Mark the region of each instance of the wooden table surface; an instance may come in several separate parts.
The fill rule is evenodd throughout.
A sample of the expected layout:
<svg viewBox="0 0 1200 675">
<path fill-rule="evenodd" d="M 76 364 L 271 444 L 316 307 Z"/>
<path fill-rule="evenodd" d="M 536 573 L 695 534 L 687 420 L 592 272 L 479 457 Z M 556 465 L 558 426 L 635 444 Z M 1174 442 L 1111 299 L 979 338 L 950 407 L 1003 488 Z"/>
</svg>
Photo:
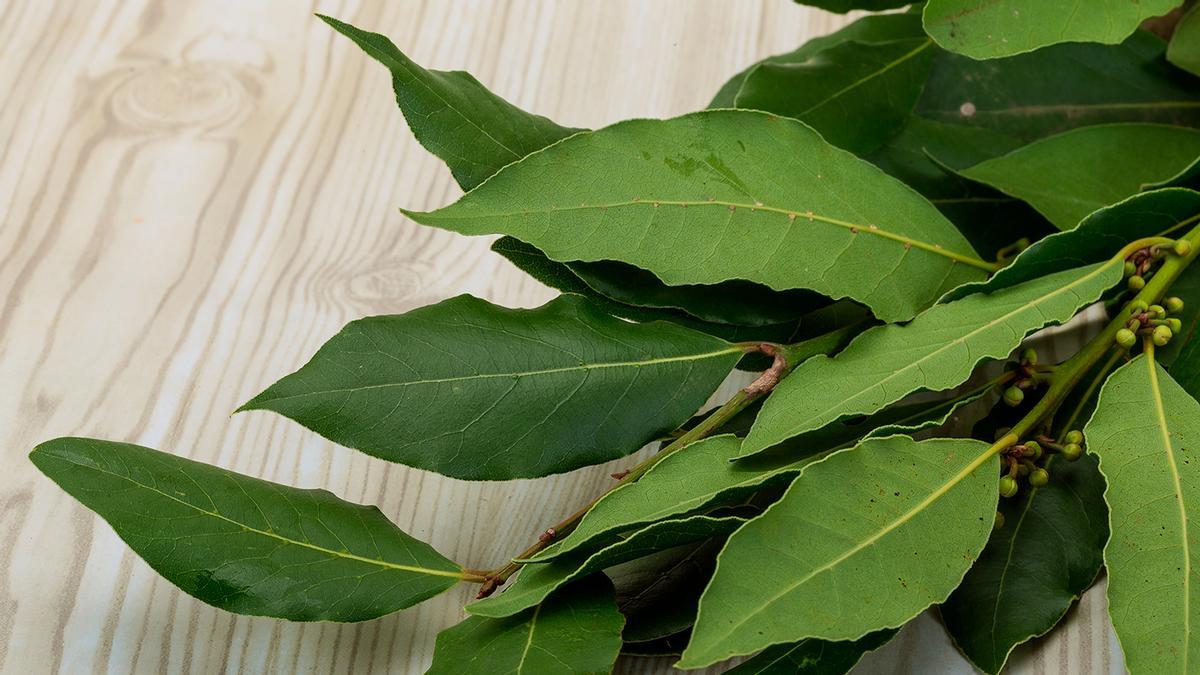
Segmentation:
<svg viewBox="0 0 1200 675">
<path fill-rule="evenodd" d="M 489 241 L 423 228 L 402 218 L 396 207 L 436 208 L 460 193 L 444 166 L 418 146 L 395 107 L 386 71 L 311 15 L 317 10 L 388 35 L 420 64 L 441 69 L 466 69 L 508 100 L 571 126 L 598 126 L 634 116 L 665 117 L 701 108 L 724 79 L 759 57 L 786 50 L 847 20 L 780 0 L 622 1 L 417 0 L 305 4 L 288 0 L 124 1 L 6 0 L 0 3 L 0 434 L 0 671 L 7 673 L 164 672 L 420 672 L 429 662 L 436 632 L 458 621 L 471 589 L 466 586 L 388 618 L 360 624 L 301 624 L 234 616 L 202 604 L 162 581 L 101 522 L 34 470 L 25 455 L 38 441 L 69 433 L 136 442 L 287 484 L 325 487 L 350 500 L 377 504 L 404 529 L 468 566 L 493 566 L 529 541 L 534 534 L 602 489 L 628 460 L 539 481 L 471 484 L 392 465 L 340 447 L 266 412 L 229 416 L 234 407 L 304 361 L 345 323 L 363 315 L 401 312 L 466 291 L 508 306 L 535 306 L 553 294 L 487 250 Z M 1110 637 L 1102 595 L 1093 588 L 1068 625 L 1016 660 L 1016 672 L 1121 672 L 1119 649 Z M 925 616 L 858 667 L 864 673 L 970 672 L 932 617 Z M 622 660 L 620 672 L 665 672 L 668 660 Z"/>
</svg>

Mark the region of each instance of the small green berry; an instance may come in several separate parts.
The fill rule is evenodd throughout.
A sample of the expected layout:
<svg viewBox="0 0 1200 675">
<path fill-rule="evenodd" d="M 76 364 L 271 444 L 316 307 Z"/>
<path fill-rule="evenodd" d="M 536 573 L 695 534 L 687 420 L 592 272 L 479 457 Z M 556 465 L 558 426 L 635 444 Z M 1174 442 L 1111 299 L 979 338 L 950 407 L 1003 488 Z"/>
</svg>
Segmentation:
<svg viewBox="0 0 1200 675">
<path fill-rule="evenodd" d="M 1148 305 L 1146 301 L 1138 299 L 1131 303 L 1131 308 L 1134 313 L 1143 312 L 1148 309 Z"/>
<path fill-rule="evenodd" d="M 1159 318 L 1165 317 L 1167 311 L 1160 305 L 1154 304 L 1156 305 L 1150 305 L 1147 311 L 1154 317 Z"/>
<path fill-rule="evenodd" d="M 1177 240 L 1173 248 L 1174 253 L 1179 256 L 1187 256 L 1191 251 L 1192 247 L 1189 241 L 1185 240 Z"/>
<path fill-rule="evenodd" d="M 993 529 L 998 530 L 1004 527 L 1005 521 L 1005 517 L 1001 512 L 997 511 L 994 520 Z"/>
<path fill-rule="evenodd" d="M 1146 281 L 1142 276 L 1138 275 L 1130 276 L 1127 283 L 1129 289 L 1136 291 L 1140 291 L 1145 287 Z"/>
<path fill-rule="evenodd" d="M 1071 430 L 1065 435 L 1064 439 L 1067 444 L 1081 444 L 1084 438 L 1082 432 L 1078 430 Z"/>
<path fill-rule="evenodd" d="M 1018 485 L 1016 480 L 1012 476 L 1006 475 L 1000 478 L 999 487 L 999 494 L 1003 497 L 1010 498 L 1017 494 L 1018 490 Z"/>
<path fill-rule="evenodd" d="M 1037 468 L 1031 472 L 1028 480 L 1031 486 L 1037 487 L 1041 487 L 1045 485 L 1049 482 L 1049 474 L 1044 468 Z"/>
<path fill-rule="evenodd" d="M 1026 449 L 1025 456 L 1033 458 L 1035 460 L 1039 459 L 1043 453 L 1041 445 L 1034 441 L 1028 441 L 1023 444 Z"/>
<path fill-rule="evenodd" d="M 1124 277 L 1130 277 L 1135 275 L 1137 270 L 1135 264 L 1131 261 L 1127 260 L 1124 264 Z"/>
<path fill-rule="evenodd" d="M 1174 333 L 1178 333 L 1182 331 L 1182 324 L 1181 320 L 1177 318 L 1172 317 L 1167 319 L 1166 320 L 1166 326 Z"/>
<path fill-rule="evenodd" d="M 1026 348 L 1022 353 L 1021 362 L 1030 365 L 1036 365 L 1038 361 L 1038 356 L 1036 350 L 1032 348 Z"/>
<path fill-rule="evenodd" d="M 1082 454 L 1082 447 L 1077 443 L 1069 443 L 1063 446 L 1061 454 L 1068 461 L 1076 461 Z"/>
<path fill-rule="evenodd" d="M 1011 386 L 1004 391 L 1003 398 L 1005 403 L 1013 407 L 1020 405 L 1024 399 L 1025 395 L 1023 390 L 1016 386 Z"/>
<path fill-rule="evenodd" d="M 1130 330 L 1126 328 L 1122 328 L 1116 332 L 1116 341 L 1119 346 L 1126 349 L 1131 348 L 1136 342 L 1136 335 Z"/>
<path fill-rule="evenodd" d="M 1184 306 L 1184 302 L 1181 298 L 1172 296 L 1165 299 L 1164 304 L 1168 311 L 1174 313 L 1181 311 Z"/>
<path fill-rule="evenodd" d="M 1152 333 L 1152 340 L 1155 345 L 1160 347 L 1166 345 L 1174 335 L 1170 328 L 1164 325 L 1155 328 Z"/>
</svg>

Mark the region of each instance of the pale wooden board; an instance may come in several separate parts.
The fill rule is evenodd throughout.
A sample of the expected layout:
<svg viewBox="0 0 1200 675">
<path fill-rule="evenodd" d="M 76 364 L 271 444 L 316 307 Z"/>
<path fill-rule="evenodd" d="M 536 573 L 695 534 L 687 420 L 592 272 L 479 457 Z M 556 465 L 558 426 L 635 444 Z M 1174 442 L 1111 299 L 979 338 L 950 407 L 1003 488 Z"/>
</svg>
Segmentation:
<svg viewBox="0 0 1200 675">
<path fill-rule="evenodd" d="M 436 207 L 459 194 L 444 167 L 415 143 L 394 105 L 386 72 L 310 15 L 320 10 L 389 35 L 419 63 L 442 69 L 465 69 L 517 104 L 575 126 L 595 126 L 634 116 L 665 117 L 702 107 L 723 79 L 759 57 L 784 51 L 847 20 L 777 0 L 503 2 L 475 0 L 301 3 L 285 0 L 128 1 L 10 0 L 0 3 L 0 448 L 0 672 L 420 672 L 429 661 L 435 633 L 460 619 L 467 587 L 385 619 L 359 625 L 299 624 L 231 616 L 198 602 L 162 582 L 100 522 L 39 475 L 24 456 L 37 441 L 70 433 L 143 443 L 275 481 L 328 488 L 351 500 L 377 504 L 403 527 L 467 566 L 492 566 L 523 546 L 537 531 L 603 489 L 623 461 L 538 482 L 475 485 L 393 466 L 338 447 L 267 413 L 228 416 L 239 403 L 297 366 L 344 323 L 362 315 L 403 311 L 466 291 L 509 306 L 535 306 L 553 294 L 487 251 L 488 242 L 421 228 L 399 216 L 396 206 Z M 1092 591 L 1069 625 L 1017 668 L 1022 672 L 1105 672 L 1121 668 L 1098 592 Z M 968 671 L 927 616 L 861 667 L 872 672 Z M 665 671 L 665 661 L 630 660 L 623 672 Z"/>
</svg>

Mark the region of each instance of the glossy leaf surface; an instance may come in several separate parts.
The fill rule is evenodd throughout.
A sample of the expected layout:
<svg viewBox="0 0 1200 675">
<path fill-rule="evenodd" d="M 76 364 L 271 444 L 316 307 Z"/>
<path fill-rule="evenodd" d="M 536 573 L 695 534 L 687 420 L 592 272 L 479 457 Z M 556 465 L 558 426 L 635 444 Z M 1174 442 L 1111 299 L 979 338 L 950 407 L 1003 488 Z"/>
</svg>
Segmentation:
<svg viewBox="0 0 1200 675">
<path fill-rule="evenodd" d="M 648 270 L 670 285 L 708 284 L 740 278 L 780 290 L 806 288 L 834 298 L 850 298 L 869 306 L 881 320 L 906 320 L 952 286 L 985 277 L 991 266 L 979 260 L 961 234 L 926 200 L 869 164 L 831 146 L 801 122 L 752 111 L 716 110 L 665 120 L 631 120 L 596 132 L 582 133 L 506 167 L 451 206 L 429 213 L 409 213 L 416 221 L 468 234 L 508 234 L 537 247 L 555 261 L 619 260 Z M 862 266 L 880 270 L 879 274 L 862 275 Z"/>
<path fill-rule="evenodd" d="M 923 13 L 923 22 L 929 34 L 944 48 L 977 59 L 989 59 L 1019 54 L 1062 42 L 1095 42 L 1107 44 L 1119 43 L 1132 34 L 1145 19 L 1164 14 L 1180 4 L 1180 0 L 1082 0 L 1078 2 L 1048 2 L 1040 0 L 928 0 Z"/>
<path fill-rule="evenodd" d="M 525 565 L 514 582 L 500 593 L 468 605 L 468 611 L 479 616 L 500 617 L 509 616 L 536 605 L 556 589 L 567 583 L 591 573 L 659 551 L 716 536 L 726 535 L 746 521 L 737 516 L 713 517 L 700 515 L 682 519 L 660 521 L 639 530 L 594 553 L 584 553 L 547 563 Z"/>
<path fill-rule="evenodd" d="M 1005 59 L 978 61 L 961 55 L 941 54 L 936 60 L 918 108 L 918 114 L 933 120 L 988 128 L 1030 141 L 1081 126 L 1118 122 L 1150 122 L 1183 126 L 1200 126 L 1200 92 L 1191 76 L 1170 66 L 1164 58 L 1165 44 L 1156 36 L 1140 30 L 1120 45 L 1064 44 Z"/>
<path fill-rule="evenodd" d="M 721 340 L 668 323 L 634 324 L 607 316 L 579 296 L 561 296 L 533 310 L 508 310 L 469 296 L 460 296 L 401 315 L 371 317 L 351 322 L 305 365 L 244 405 L 243 410 L 273 410 L 339 443 L 385 459 L 463 479 L 497 480 L 553 474 L 623 456 L 682 423 L 708 398 L 741 357 L 743 350 Z"/>
<path fill-rule="evenodd" d="M 534 608 L 513 616 L 499 619 L 472 616 L 438 634 L 432 665 L 426 675 L 564 675 L 609 673 L 621 648 L 621 634 L 624 620 L 615 603 L 612 584 L 602 575 L 594 575 L 565 587 Z"/>
<path fill-rule="evenodd" d="M 1200 661 L 1200 586 L 1194 577 L 1200 568 L 1198 517 L 1200 510 L 1200 464 L 1195 455 L 1200 446 L 1200 404 L 1178 385 L 1154 360 L 1142 354 L 1115 372 L 1104 385 L 1095 412 L 1084 430 L 1089 450 L 1097 455 L 1108 486 L 1105 495 L 1110 511 L 1111 536 L 1103 554 L 1108 573 L 1109 610 L 1130 672 L 1163 673 L 1190 673 Z"/>
<path fill-rule="evenodd" d="M 1093 583 L 1103 564 L 1102 550 L 1108 537 L 1107 508 L 1103 499 L 1104 481 L 1098 471 L 1096 458 L 1089 454 L 1074 462 L 1066 462 L 1054 455 L 1046 464 L 1052 478 L 1045 487 L 1023 489 L 1015 499 L 1000 499 L 999 511 L 1006 517 L 1004 526 L 994 531 L 982 553 L 960 585 L 941 607 L 942 620 L 958 648 L 984 673 L 999 673 L 1015 646 L 1049 631 L 1061 620 L 1076 599 Z"/>
<path fill-rule="evenodd" d="M 932 41 L 925 37 L 875 43 L 843 42 L 827 48 L 800 62 L 764 62 L 753 68 L 743 81 L 734 101 L 736 107 L 765 111 L 801 120 L 815 129 L 830 143 L 860 155 L 878 148 L 901 128 L 918 101 L 935 54 Z"/>
<path fill-rule="evenodd" d="M 800 365 L 774 389 L 742 446 L 742 457 L 755 454 L 784 441 L 852 415 L 869 414 L 916 391 L 936 391 L 953 387 L 965 381 L 981 359 L 1006 357 L 1029 334 L 1044 327 L 1065 321 L 1122 279 L 1122 260 L 1112 260 L 1048 275 L 990 294 L 976 294 L 957 301 L 936 306 L 906 325 L 885 325 L 865 332 L 834 358 L 817 356 Z"/>
<path fill-rule="evenodd" d="M 961 174 L 1030 204 L 1062 230 L 1072 229 L 1090 213 L 1138 193 L 1144 185 L 1168 179 L 1185 169 L 1200 155 L 1200 131 L 1181 127 L 1136 123 L 1084 127 L 1046 138 L 1003 155 L 962 170 Z"/>
<path fill-rule="evenodd" d="M 373 619 L 410 606 L 452 587 L 464 576 L 461 568 L 425 544 L 402 532 L 374 507 L 348 503 L 323 490 L 299 489 L 265 481 L 140 446 L 82 438 L 60 438 L 39 445 L 29 456 L 36 466 L 76 499 L 105 519 L 120 537 L 158 573 L 195 598 L 230 612 L 300 621 L 360 621 Z"/>
<path fill-rule="evenodd" d="M 426 70 L 409 59 L 385 36 L 364 31 L 330 17 L 318 15 L 322 20 L 357 44 L 361 49 L 391 71 L 397 102 L 418 141 L 447 164 L 458 183 L 465 189 L 472 188 L 504 166 L 579 130 L 560 126 L 546 118 L 523 111 L 491 92 L 468 73 Z"/>
<path fill-rule="evenodd" d="M 898 626 L 950 594 L 983 547 L 991 530 L 997 497 L 998 459 L 978 440 L 941 439 L 918 442 L 902 435 L 868 441 L 809 466 L 777 503 L 733 534 L 719 557 L 715 576 L 703 595 L 693 636 L 681 662 L 681 667 L 699 667 L 775 645 L 810 638 L 854 641 L 873 631 Z"/>
</svg>

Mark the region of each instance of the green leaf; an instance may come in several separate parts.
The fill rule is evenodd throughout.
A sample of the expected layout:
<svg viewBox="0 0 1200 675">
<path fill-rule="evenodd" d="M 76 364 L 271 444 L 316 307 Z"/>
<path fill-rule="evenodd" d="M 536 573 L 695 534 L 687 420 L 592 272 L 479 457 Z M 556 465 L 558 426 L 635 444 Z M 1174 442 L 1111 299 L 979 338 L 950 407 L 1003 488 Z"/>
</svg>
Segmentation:
<svg viewBox="0 0 1200 675">
<path fill-rule="evenodd" d="M 464 577 L 462 568 L 396 527 L 375 507 L 348 503 L 323 490 L 299 489 L 257 479 L 140 446 L 82 438 L 60 438 L 38 445 L 29 456 L 35 465 L 62 488 L 107 521 L 119 536 L 158 573 L 193 597 L 227 611 L 299 621 L 360 621 L 373 619 L 413 605 L 450 588 Z"/>
<path fill-rule="evenodd" d="M 1200 265 L 1191 265 L 1181 274 L 1171 286 L 1169 293 L 1185 301 L 1184 309 L 1172 315 L 1181 321 L 1182 329 L 1165 347 L 1156 349 L 1156 360 L 1168 369 L 1173 379 L 1194 398 L 1200 396 L 1200 342 L 1197 338 L 1197 334 L 1200 330 Z"/>
<path fill-rule="evenodd" d="M 621 647 L 621 633 L 624 620 L 615 603 L 613 585 L 601 574 L 582 579 L 554 594 L 537 606 L 519 614 L 501 619 L 470 617 L 438 634 L 432 665 L 425 675 L 490 675 L 505 673 L 516 675 L 591 674 L 610 673 Z"/>
<path fill-rule="evenodd" d="M 1200 462 L 1192 469 L 1191 462 L 1200 442 L 1200 403 L 1187 394 L 1153 359 L 1142 354 L 1115 372 L 1104 385 L 1096 410 L 1085 428 L 1087 448 L 1098 456 L 1108 487 L 1104 495 L 1110 510 L 1111 536 L 1103 554 L 1108 573 L 1108 607 L 1130 671 L 1136 673 L 1192 672 L 1200 661 L 1200 639 L 1194 626 L 1200 625 L 1200 587 L 1195 582 L 1196 570 L 1200 568 L 1195 527 L 1200 506 Z"/>
<path fill-rule="evenodd" d="M 933 120 L 988 128 L 1030 141 L 1076 127 L 1115 122 L 1150 122 L 1183 126 L 1200 126 L 1200 92 L 1192 77 L 1173 68 L 1164 60 L 1165 45 L 1158 37 L 1140 30 L 1120 45 L 1064 44 L 1005 59 L 978 61 L 967 57 L 943 53 L 937 58 L 917 110 L 919 115 Z"/>
<path fill-rule="evenodd" d="M 743 445 L 741 457 L 748 456 L 851 415 L 870 414 L 915 391 L 935 391 L 954 387 L 965 381 L 981 359 L 1006 357 L 1027 335 L 1046 326 L 1065 322 L 1122 279 L 1123 260 L 1117 259 L 1052 274 L 986 295 L 978 294 L 933 307 L 906 325 L 886 325 L 867 330 L 836 357 L 815 357 L 800 365 L 773 390 Z"/>
<path fill-rule="evenodd" d="M 317 16 L 357 44 L 361 49 L 391 71 L 397 103 L 420 144 L 445 162 L 460 186 L 469 190 L 506 165 L 580 130 L 560 126 L 544 117 L 525 112 L 492 93 L 467 72 L 429 71 L 412 62 L 385 36 L 364 31 L 327 16 Z"/>
<path fill-rule="evenodd" d="M 1194 75 L 1200 75 L 1200 12 L 1197 7 L 1192 7 L 1180 20 L 1177 24 L 1167 50 L 1167 58 L 1172 64 L 1189 72 Z"/>
<path fill-rule="evenodd" d="M 1145 19 L 1164 14 L 1180 4 L 1181 0 L 1085 0 L 1081 2 L 1048 2 L 1040 0 L 928 0 L 923 13 L 923 22 L 928 33 L 944 48 L 977 59 L 989 59 L 1014 55 L 1065 42 L 1095 42 L 1115 45 L 1130 36 Z"/>
<path fill-rule="evenodd" d="M 831 12 L 844 13 L 856 10 L 879 11 L 903 7 L 911 3 L 911 0 L 794 0 L 799 4 L 817 7 Z"/>
<path fill-rule="evenodd" d="M 670 285 L 707 284 L 741 278 L 779 290 L 806 288 L 837 299 L 847 297 L 866 304 L 882 320 L 906 320 L 950 287 L 984 277 L 993 266 L 978 259 L 962 235 L 925 200 L 869 164 L 824 142 L 816 132 L 799 122 L 752 111 L 719 110 L 696 113 L 669 120 L 631 120 L 594 132 L 578 134 L 509 166 L 451 206 L 429 213 L 407 213 L 418 222 L 473 235 L 504 233 L 527 242 L 557 261 L 619 260 L 648 270 Z M 881 271 L 877 274 L 862 275 L 864 265 Z M 762 163 L 764 157 L 783 158 L 783 162 Z"/>
<path fill-rule="evenodd" d="M 652 524 L 616 541 L 595 553 L 587 552 L 546 563 L 525 565 L 517 577 L 503 592 L 467 605 L 467 610 L 477 616 L 500 617 L 509 616 L 537 605 L 559 587 L 594 572 L 666 549 L 697 541 L 728 534 L 746 521 L 738 516 L 716 517 L 697 515 L 688 518 L 662 521 Z"/>
<path fill-rule="evenodd" d="M 761 64 L 803 63 L 822 50 L 851 40 L 863 43 L 880 42 L 910 38 L 924 38 L 925 34 L 918 15 L 897 13 L 865 16 L 832 33 L 813 38 L 792 52 L 771 56 L 741 71 L 724 84 L 710 103 L 709 108 L 734 108 L 736 96 L 748 74 Z"/>
<path fill-rule="evenodd" d="M 634 324 L 605 315 L 578 296 L 561 296 L 531 311 L 507 309 L 464 295 L 400 315 L 370 317 L 352 322 L 319 350 L 310 362 L 243 405 L 240 410 L 274 410 L 336 442 L 388 460 L 462 479 L 493 480 L 533 477 L 562 472 L 624 456 L 687 420 L 719 385 L 744 353 L 740 347 L 669 323 Z"/>
<path fill-rule="evenodd" d="M 994 518 L 999 461 L 986 443 L 964 439 L 942 439 L 917 442 L 902 435 L 868 441 L 809 466 L 777 503 L 733 534 L 718 558 L 717 572 L 702 598 L 693 637 L 678 666 L 692 669 L 774 645 L 807 639 L 856 640 L 872 631 L 899 626 L 951 593 L 986 542 Z"/>
<path fill-rule="evenodd" d="M 1079 128 L 1038 141 L 1001 156 L 960 171 L 962 175 L 1029 203 L 1060 229 L 1071 229 L 1090 213 L 1135 194 L 1146 184 L 1169 179 L 1188 167 L 1200 154 L 1200 131 L 1181 127 L 1139 123 L 1124 123 Z"/>
<path fill-rule="evenodd" d="M 797 119 L 815 128 L 829 143 L 861 155 L 879 147 L 900 129 L 916 105 L 933 61 L 935 49 L 931 40 L 921 37 L 877 43 L 850 41 L 838 43 L 818 52 L 802 62 L 763 62 L 754 67 L 745 78 L 734 101 L 735 107 L 766 111 Z"/>
<path fill-rule="evenodd" d="M 606 572 L 618 587 L 618 606 L 626 617 L 626 625 L 622 635 L 625 642 L 651 642 L 684 632 L 692 626 L 701 594 L 715 569 L 716 557 L 724 542 L 719 537 L 663 551 L 610 568 Z"/>
<path fill-rule="evenodd" d="M 953 290 L 943 298 L 941 302 L 951 302 L 975 293 L 990 293 L 1044 276 L 1084 265 L 1106 261 L 1131 242 L 1144 237 L 1181 235 L 1185 227 L 1200 217 L 1200 193 L 1182 188 L 1166 188 L 1139 194 L 1093 213 L 1072 230 L 1056 233 L 1038 241 L 1024 251 L 1011 263 L 984 282 L 967 284 Z"/>
<path fill-rule="evenodd" d="M 1046 465 L 1053 477 L 1045 487 L 1024 489 L 1017 498 L 1000 500 L 999 512 L 1005 516 L 1005 525 L 994 532 L 985 548 L 960 585 L 941 608 L 942 620 L 958 648 L 984 673 L 999 673 L 1015 646 L 1049 631 L 1061 620 L 1075 600 L 1093 583 L 1103 563 L 1102 550 L 1108 537 L 1103 477 L 1098 473 L 1096 457 L 1087 454 L 1075 462 L 1062 461 L 1059 456 L 1051 456 Z"/>
<path fill-rule="evenodd" d="M 840 642 L 806 639 L 795 643 L 775 645 L 764 650 L 754 657 L 727 671 L 724 675 L 836 675 L 848 672 L 858 663 L 865 654 L 875 650 L 887 643 L 898 632 L 893 629 L 871 633 L 856 641 Z"/>
</svg>

